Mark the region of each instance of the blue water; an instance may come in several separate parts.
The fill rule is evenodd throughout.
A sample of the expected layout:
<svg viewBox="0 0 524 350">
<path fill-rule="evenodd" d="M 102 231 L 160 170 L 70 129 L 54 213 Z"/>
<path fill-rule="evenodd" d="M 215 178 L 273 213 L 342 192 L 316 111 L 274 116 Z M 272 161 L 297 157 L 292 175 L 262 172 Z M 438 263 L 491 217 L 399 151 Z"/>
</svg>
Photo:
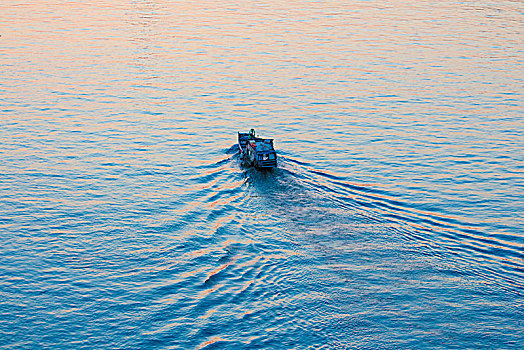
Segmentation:
<svg viewBox="0 0 524 350">
<path fill-rule="evenodd" d="M 0 348 L 177 349 L 402 349 L 520 349 L 524 341 L 524 16 L 522 2 L 388 1 L 205 1 L 197 2 L 148 0 L 38 1 L 4 0 L 0 6 L 0 181 Z M 279 157 L 279 167 L 268 173 L 242 167 L 236 149 L 236 132 L 255 128 L 260 136 L 274 138 Z"/>
</svg>

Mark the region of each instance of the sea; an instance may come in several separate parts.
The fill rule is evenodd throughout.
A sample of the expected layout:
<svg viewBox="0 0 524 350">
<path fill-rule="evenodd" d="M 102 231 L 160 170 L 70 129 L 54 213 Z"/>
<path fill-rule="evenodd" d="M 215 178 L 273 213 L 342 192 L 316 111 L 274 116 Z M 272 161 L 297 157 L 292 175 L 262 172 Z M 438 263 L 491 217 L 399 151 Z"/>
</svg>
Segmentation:
<svg viewBox="0 0 524 350">
<path fill-rule="evenodd" d="M 1 0 L 0 15 L 0 349 L 522 349 L 524 342 L 524 5 L 523 1 L 335 0 L 201 0 Z M 273 138 L 279 166 L 265 172 L 241 164 L 236 134 L 253 128 L 260 137 Z"/>
</svg>

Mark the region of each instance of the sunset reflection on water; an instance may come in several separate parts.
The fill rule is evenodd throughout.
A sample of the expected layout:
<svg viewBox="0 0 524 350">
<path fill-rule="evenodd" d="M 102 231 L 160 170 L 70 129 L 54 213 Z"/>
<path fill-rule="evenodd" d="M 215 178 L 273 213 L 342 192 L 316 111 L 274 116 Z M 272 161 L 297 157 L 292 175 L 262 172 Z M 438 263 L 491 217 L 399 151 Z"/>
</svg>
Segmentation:
<svg viewBox="0 0 524 350">
<path fill-rule="evenodd" d="M 522 341 L 523 250 L 522 101 L 522 10 L 519 2 L 347 1 L 163 1 L 159 0 L 35 1 L 5 0 L 0 6 L 0 145 L 0 225 L 4 240 L 0 256 L 0 347 L 195 348 L 513 348 Z M 275 139 L 279 167 L 263 172 L 242 166 L 237 151 L 237 131 L 245 132 L 254 127 L 260 136 Z"/>
</svg>

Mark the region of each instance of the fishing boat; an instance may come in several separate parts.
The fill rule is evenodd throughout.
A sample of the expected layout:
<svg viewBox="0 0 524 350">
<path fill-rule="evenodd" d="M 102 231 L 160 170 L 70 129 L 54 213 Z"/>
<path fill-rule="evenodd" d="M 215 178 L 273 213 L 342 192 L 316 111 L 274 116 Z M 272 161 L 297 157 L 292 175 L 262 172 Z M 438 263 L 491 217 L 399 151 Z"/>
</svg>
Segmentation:
<svg viewBox="0 0 524 350">
<path fill-rule="evenodd" d="M 277 156 L 273 144 L 273 139 L 266 139 L 255 136 L 255 130 L 251 129 L 249 133 L 244 133 L 238 132 L 238 144 L 241 158 L 246 165 L 258 168 L 266 168 L 264 169 L 272 168 L 277 166 Z"/>
</svg>

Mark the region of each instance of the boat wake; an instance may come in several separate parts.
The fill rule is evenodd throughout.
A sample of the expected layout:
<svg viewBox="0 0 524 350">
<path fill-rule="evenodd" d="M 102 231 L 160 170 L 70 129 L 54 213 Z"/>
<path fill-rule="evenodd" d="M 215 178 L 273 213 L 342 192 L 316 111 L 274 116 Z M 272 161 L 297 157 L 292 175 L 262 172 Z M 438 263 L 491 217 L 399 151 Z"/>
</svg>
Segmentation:
<svg viewBox="0 0 524 350">
<path fill-rule="evenodd" d="M 346 178 L 324 171 L 317 170 L 311 165 L 288 156 L 279 156 L 281 162 L 278 169 L 268 174 L 249 169 L 245 171 L 246 181 L 250 186 L 250 192 L 254 195 L 266 198 L 266 204 L 276 210 L 277 215 L 287 218 L 304 232 L 323 232 L 319 228 L 322 222 L 333 233 L 333 225 L 340 229 L 343 223 L 348 231 L 347 239 L 351 239 L 349 234 L 359 226 L 379 228 L 409 244 L 420 253 L 437 257 L 444 268 L 454 269 L 456 273 L 465 276 L 471 275 L 482 279 L 487 283 L 500 285 L 521 294 L 524 286 L 524 239 L 516 239 L 514 235 L 492 232 L 489 226 L 471 222 L 463 218 L 431 210 L 400 200 L 398 196 L 364 184 L 353 183 Z"/>
<path fill-rule="evenodd" d="M 450 303 L 467 306 L 474 302 L 480 313 L 490 314 L 492 305 L 475 299 L 479 291 L 504 290 L 503 295 L 522 295 L 523 277 L 522 241 L 491 232 L 488 226 L 405 201 L 401 195 L 385 191 L 373 185 L 353 182 L 347 177 L 318 169 L 314 165 L 280 152 L 278 167 L 267 172 L 243 166 L 238 153 L 238 145 L 217 152 L 216 159 L 200 163 L 197 170 L 187 174 L 178 198 L 180 205 L 171 214 L 171 219 L 152 230 L 157 235 L 169 235 L 172 262 L 157 285 L 147 287 L 159 301 L 182 297 L 186 307 L 173 315 L 187 320 L 181 327 L 197 319 L 203 326 L 189 336 L 188 347 L 198 347 L 218 323 L 223 327 L 222 333 L 231 335 L 222 342 L 232 345 L 250 345 L 267 348 L 278 347 L 274 339 L 292 339 L 307 332 L 312 344 L 340 348 L 339 338 L 347 345 L 353 338 L 358 343 L 364 339 L 373 339 L 369 347 L 380 347 L 386 337 L 391 341 L 405 338 L 405 333 L 389 333 L 373 338 L 377 331 L 368 320 L 385 319 L 395 325 L 415 322 L 426 325 L 426 310 L 431 309 L 432 317 L 440 319 L 456 317 Z M 158 310 L 147 327 L 154 334 L 169 334 L 165 329 L 155 325 L 170 323 L 163 319 L 166 310 Z M 264 330 L 253 334 L 259 324 L 265 324 Z M 316 327 L 322 331 L 310 331 Z"/>
</svg>

